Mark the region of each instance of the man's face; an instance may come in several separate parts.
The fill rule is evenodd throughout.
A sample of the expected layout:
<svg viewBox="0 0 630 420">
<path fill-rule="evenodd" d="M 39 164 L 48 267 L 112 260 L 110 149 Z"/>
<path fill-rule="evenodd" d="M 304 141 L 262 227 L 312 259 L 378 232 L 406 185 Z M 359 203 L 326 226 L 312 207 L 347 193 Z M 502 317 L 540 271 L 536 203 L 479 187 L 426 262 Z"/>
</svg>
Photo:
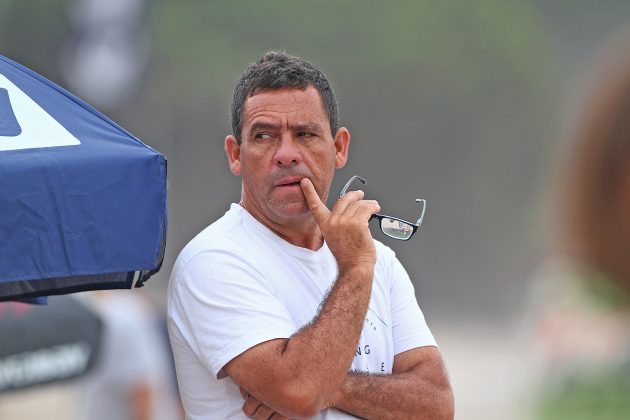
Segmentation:
<svg viewBox="0 0 630 420">
<path fill-rule="evenodd" d="M 329 122 L 316 87 L 310 86 L 306 89 L 281 89 L 261 91 L 248 98 L 244 105 L 241 145 L 236 145 L 236 139 L 232 136 L 226 137 L 226 148 L 232 172 L 243 177 L 242 205 L 262 222 L 283 225 L 311 215 L 298 181 L 305 177 L 310 179 L 321 198 L 325 202 L 335 169 L 343 166 L 347 158 L 349 134 L 345 128 L 339 129 L 334 138 L 331 133 Z"/>
</svg>

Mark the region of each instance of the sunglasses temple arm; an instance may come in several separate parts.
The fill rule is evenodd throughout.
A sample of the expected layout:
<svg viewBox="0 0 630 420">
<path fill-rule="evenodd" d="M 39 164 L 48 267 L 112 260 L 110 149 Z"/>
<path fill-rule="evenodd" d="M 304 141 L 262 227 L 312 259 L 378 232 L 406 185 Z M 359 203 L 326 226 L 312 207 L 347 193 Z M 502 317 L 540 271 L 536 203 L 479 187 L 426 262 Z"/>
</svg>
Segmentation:
<svg viewBox="0 0 630 420">
<path fill-rule="evenodd" d="M 347 190 L 354 180 L 359 180 L 364 186 L 367 182 L 365 179 L 357 175 L 354 175 L 347 181 L 340 193 L 338 198 L 340 198 L 345 194 Z"/>
<path fill-rule="evenodd" d="M 426 200 L 422 199 L 415 199 L 416 203 L 422 203 L 422 212 L 416 224 L 419 226 L 422 224 L 423 219 L 425 215 L 426 209 Z"/>
</svg>

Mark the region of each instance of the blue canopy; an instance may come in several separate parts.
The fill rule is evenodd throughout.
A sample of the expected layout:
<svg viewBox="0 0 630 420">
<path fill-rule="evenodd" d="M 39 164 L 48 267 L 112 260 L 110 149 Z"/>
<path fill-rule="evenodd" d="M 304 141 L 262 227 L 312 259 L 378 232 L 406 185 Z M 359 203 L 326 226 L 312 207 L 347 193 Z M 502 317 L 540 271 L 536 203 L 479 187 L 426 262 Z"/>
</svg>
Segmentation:
<svg viewBox="0 0 630 420">
<path fill-rule="evenodd" d="M 86 103 L 39 75 L 0 55 L 0 301 L 102 289 L 138 287 L 160 268 L 163 258 L 166 236 L 166 159 L 157 151 L 149 147 Z"/>
</svg>

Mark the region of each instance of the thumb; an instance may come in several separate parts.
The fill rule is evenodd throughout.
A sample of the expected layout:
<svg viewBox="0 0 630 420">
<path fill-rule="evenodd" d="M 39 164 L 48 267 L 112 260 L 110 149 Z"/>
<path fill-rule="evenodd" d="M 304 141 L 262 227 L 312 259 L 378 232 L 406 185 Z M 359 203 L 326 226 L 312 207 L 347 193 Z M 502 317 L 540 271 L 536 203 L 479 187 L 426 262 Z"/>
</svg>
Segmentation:
<svg viewBox="0 0 630 420">
<path fill-rule="evenodd" d="M 306 202 L 314 218 L 318 225 L 319 225 L 327 219 L 330 214 L 329 210 L 321 200 L 314 187 L 311 181 L 307 178 L 303 178 L 300 182 L 300 185 L 305 196 Z"/>
</svg>

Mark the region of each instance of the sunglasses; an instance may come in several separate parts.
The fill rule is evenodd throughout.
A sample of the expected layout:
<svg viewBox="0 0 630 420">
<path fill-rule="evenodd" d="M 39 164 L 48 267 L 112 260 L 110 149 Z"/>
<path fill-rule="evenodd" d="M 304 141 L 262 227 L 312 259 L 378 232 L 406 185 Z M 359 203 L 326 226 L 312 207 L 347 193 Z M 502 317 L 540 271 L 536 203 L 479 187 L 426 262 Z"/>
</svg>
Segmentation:
<svg viewBox="0 0 630 420">
<path fill-rule="evenodd" d="M 422 209 L 421 214 L 416 223 L 414 223 L 395 217 L 377 213 L 372 215 L 369 220 L 378 219 L 380 228 L 383 234 L 397 240 L 407 241 L 414 235 L 422 223 L 426 209 L 426 199 L 416 199 L 415 202 L 422 205 Z M 367 182 L 364 178 L 357 175 L 354 175 L 348 180 L 339 194 L 339 199 L 343 196 L 354 181 L 359 181 L 366 186 Z"/>
</svg>

